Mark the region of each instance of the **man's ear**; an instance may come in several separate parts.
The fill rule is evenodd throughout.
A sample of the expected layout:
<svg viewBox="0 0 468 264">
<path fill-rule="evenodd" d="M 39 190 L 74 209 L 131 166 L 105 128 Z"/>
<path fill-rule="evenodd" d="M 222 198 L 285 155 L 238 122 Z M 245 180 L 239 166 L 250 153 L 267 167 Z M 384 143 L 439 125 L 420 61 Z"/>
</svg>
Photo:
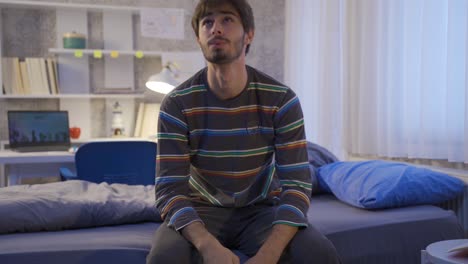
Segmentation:
<svg viewBox="0 0 468 264">
<path fill-rule="evenodd" d="M 251 44 L 253 40 L 254 34 L 254 30 L 250 30 L 245 36 L 245 44 Z"/>
</svg>

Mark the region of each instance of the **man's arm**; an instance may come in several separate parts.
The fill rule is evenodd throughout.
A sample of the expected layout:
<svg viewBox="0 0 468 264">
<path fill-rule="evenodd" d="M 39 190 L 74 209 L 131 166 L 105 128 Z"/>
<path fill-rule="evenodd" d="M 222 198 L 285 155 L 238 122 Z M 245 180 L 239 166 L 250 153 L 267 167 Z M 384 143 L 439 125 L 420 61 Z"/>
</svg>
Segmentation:
<svg viewBox="0 0 468 264">
<path fill-rule="evenodd" d="M 308 226 L 307 213 L 309 206 L 312 186 L 307 151 L 307 142 L 305 136 L 304 121 L 302 111 L 299 100 L 292 90 L 288 90 L 275 116 L 274 122 L 275 132 L 275 164 L 276 170 L 282 189 L 279 203 L 273 224 L 282 224 L 300 228 L 304 228 Z"/>
<path fill-rule="evenodd" d="M 208 232 L 192 205 L 188 196 L 189 192 L 188 182 L 190 171 L 190 162 L 188 140 L 188 128 L 181 110 L 173 98 L 168 95 L 164 100 L 161 106 L 158 130 L 158 161 L 156 183 L 156 205 L 162 217 L 168 225 L 178 231 L 190 242 L 195 246 L 203 258 L 205 263 L 227 263 L 225 264 L 239 263 L 239 258 L 229 250 L 221 245 L 217 239 Z"/>
<path fill-rule="evenodd" d="M 298 229 L 297 227 L 279 224 L 276 224 L 273 228 L 271 233 L 267 239 L 259 250 L 256 255 L 247 261 L 246 264 L 261 264 L 278 263 L 282 253 L 290 241 L 296 233 Z"/>
<path fill-rule="evenodd" d="M 273 228 L 271 233 L 258 252 L 248 263 L 277 263 L 281 255 L 288 244 L 299 229 L 308 227 L 307 212 L 310 203 L 311 187 L 311 181 L 307 153 L 302 110 L 298 98 L 290 89 L 285 96 L 284 100 L 275 116 L 274 124 L 275 128 L 275 162 L 278 176 L 282 189 L 280 200 L 273 223 Z"/>
<path fill-rule="evenodd" d="M 210 233 L 206 229 L 202 223 L 198 222 L 195 222 L 188 225 L 182 229 L 182 234 L 187 240 L 191 242 L 201 255 L 205 264 L 209 264 L 211 263 L 216 264 L 220 263 L 221 264 L 238 264 L 240 261 L 238 257 L 230 250 L 221 245 L 221 243 Z"/>
<path fill-rule="evenodd" d="M 189 197 L 190 158 L 188 141 L 188 126 L 184 115 L 175 98 L 170 94 L 166 96 L 161 105 L 158 123 L 158 138 L 157 169 L 155 184 L 156 206 L 162 218 L 169 227 L 179 230 L 191 223 L 198 221 L 202 221 L 193 207 Z"/>
</svg>

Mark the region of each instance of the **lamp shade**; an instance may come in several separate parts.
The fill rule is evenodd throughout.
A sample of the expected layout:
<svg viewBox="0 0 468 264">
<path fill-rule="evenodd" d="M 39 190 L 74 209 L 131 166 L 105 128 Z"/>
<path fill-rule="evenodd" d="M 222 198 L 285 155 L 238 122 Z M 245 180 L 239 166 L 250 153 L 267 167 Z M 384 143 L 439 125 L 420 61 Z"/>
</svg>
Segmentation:
<svg viewBox="0 0 468 264">
<path fill-rule="evenodd" d="M 151 90 L 159 93 L 166 94 L 173 90 L 175 86 L 176 86 L 178 82 L 177 81 L 174 77 L 174 74 L 169 67 L 170 66 L 165 66 L 160 73 L 150 76 L 147 82 L 146 83 L 146 87 Z"/>
</svg>

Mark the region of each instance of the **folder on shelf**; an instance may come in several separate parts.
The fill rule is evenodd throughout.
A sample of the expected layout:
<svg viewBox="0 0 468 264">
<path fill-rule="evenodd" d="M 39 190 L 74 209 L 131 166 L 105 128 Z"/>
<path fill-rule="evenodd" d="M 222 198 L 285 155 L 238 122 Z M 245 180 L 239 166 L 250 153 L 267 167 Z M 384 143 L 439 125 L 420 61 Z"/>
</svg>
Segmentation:
<svg viewBox="0 0 468 264">
<path fill-rule="evenodd" d="M 2 72 L 3 88 L 4 92 L 6 95 L 10 95 L 13 94 L 11 72 L 11 68 L 9 64 L 9 59 L 5 57 L 2 57 Z"/>
<path fill-rule="evenodd" d="M 160 104 L 156 103 L 140 103 L 138 111 L 137 116 L 136 124 L 134 132 L 134 137 L 151 138 L 156 138 L 157 134 L 158 121 L 159 115 Z"/>
<path fill-rule="evenodd" d="M 20 69 L 22 82 L 24 94 L 27 95 L 31 94 L 30 84 L 29 75 L 27 70 L 27 66 L 25 61 L 20 61 Z"/>
<path fill-rule="evenodd" d="M 3 92 L 8 95 L 20 95 L 25 94 L 23 86 L 21 72 L 20 61 L 18 57 L 2 57 L 2 66 Z"/>
<path fill-rule="evenodd" d="M 141 131 L 142 121 L 143 117 L 144 107 L 145 103 L 140 103 L 139 106 L 137 114 L 136 125 L 135 124 L 134 135 L 132 136 L 136 137 L 140 137 Z"/>
<path fill-rule="evenodd" d="M 9 59 L 11 60 L 10 61 L 12 69 L 13 87 L 12 85 L 13 90 L 13 94 L 23 95 L 25 93 L 24 92 L 21 75 L 20 65 L 19 58 L 17 57 L 13 57 Z"/>
<path fill-rule="evenodd" d="M 43 58 L 37 58 L 38 68 L 39 68 L 39 72 L 41 83 L 40 85 L 41 89 L 41 94 L 51 94 L 51 92 L 48 83 L 46 60 Z"/>
<path fill-rule="evenodd" d="M 52 58 L 47 58 L 45 61 L 46 66 L 47 70 L 47 74 L 48 86 L 51 94 L 58 94 L 57 81 L 55 70 L 55 60 Z"/>
<path fill-rule="evenodd" d="M 48 90 L 46 90 L 43 83 L 42 74 L 41 61 L 37 58 L 26 58 L 25 60 L 26 62 L 28 75 L 29 77 L 31 94 L 35 95 L 48 94 L 49 94 Z"/>
</svg>

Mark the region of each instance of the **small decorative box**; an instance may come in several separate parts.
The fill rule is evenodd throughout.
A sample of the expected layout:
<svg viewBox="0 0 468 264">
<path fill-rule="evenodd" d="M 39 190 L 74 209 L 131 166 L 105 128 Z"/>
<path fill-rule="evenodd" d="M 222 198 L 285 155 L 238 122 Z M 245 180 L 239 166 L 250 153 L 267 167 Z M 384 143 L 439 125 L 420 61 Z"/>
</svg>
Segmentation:
<svg viewBox="0 0 468 264">
<path fill-rule="evenodd" d="M 77 33 L 73 31 L 74 32 L 65 33 L 63 36 L 63 48 L 78 49 L 85 49 L 86 47 L 86 36 L 82 34 Z"/>
</svg>

